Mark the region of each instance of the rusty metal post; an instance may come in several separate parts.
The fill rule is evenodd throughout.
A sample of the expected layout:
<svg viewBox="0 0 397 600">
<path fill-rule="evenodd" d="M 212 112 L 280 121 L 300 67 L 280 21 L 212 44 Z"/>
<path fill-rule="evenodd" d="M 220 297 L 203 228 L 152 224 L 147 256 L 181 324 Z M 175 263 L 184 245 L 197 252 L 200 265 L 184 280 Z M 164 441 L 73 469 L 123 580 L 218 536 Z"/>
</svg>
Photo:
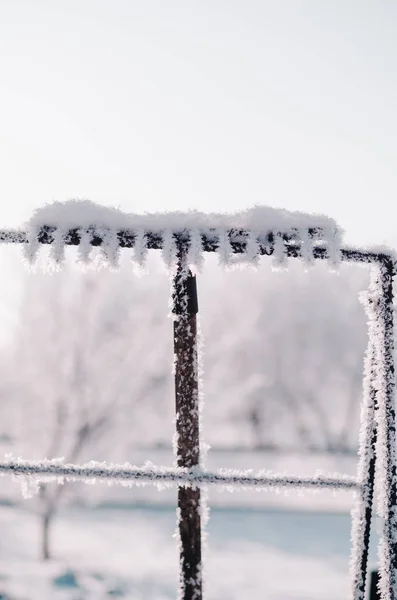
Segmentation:
<svg viewBox="0 0 397 600">
<path fill-rule="evenodd" d="M 394 260 L 386 255 L 380 263 L 377 290 L 379 298 L 377 304 L 378 336 L 380 369 L 377 395 L 379 395 L 377 411 L 379 415 L 378 421 L 377 474 L 379 468 L 380 488 L 380 513 L 382 517 L 382 540 L 380 548 L 380 559 L 379 572 L 382 591 L 382 599 L 397 600 L 397 475 L 396 452 L 396 419 L 395 396 L 394 325 L 393 283 L 396 272 Z"/>
<path fill-rule="evenodd" d="M 355 508 L 357 512 L 352 521 L 352 550 L 351 577 L 352 588 L 350 597 L 354 600 L 364 600 L 367 580 L 367 573 L 373 506 L 375 477 L 377 430 L 375 418 L 376 404 L 376 359 L 373 336 L 374 334 L 371 330 L 365 363 L 365 375 L 367 379 L 363 402 L 361 419 L 365 421 L 365 428 L 360 437 L 358 475 L 362 485 L 359 495 L 356 501 L 357 504 Z M 368 309 L 373 310 L 373 298 L 368 298 Z M 373 600 L 371 595 L 369 600 Z"/>
<path fill-rule="evenodd" d="M 369 589 L 369 593 L 367 596 L 368 600 L 381 600 L 381 597 L 379 589 L 379 571 L 375 570 L 371 572 L 370 576 Z"/>
<path fill-rule="evenodd" d="M 177 270 L 174 280 L 173 298 L 174 326 L 174 349 L 177 447 L 177 463 L 179 467 L 192 468 L 199 466 L 200 452 L 198 374 L 197 345 L 197 325 L 196 316 L 198 309 L 196 279 L 187 267 L 186 260 L 186 248 L 180 245 L 178 249 L 178 261 Z M 202 600 L 201 545 L 200 490 L 181 486 L 178 489 L 178 506 L 180 545 L 180 600 Z"/>
</svg>

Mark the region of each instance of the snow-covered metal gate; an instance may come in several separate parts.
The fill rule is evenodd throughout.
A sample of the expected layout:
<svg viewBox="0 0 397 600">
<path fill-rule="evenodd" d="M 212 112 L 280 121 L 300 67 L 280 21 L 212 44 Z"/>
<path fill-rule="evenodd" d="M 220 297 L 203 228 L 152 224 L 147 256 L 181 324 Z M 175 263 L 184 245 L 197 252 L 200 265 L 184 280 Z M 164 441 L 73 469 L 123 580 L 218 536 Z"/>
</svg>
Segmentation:
<svg viewBox="0 0 397 600">
<path fill-rule="evenodd" d="M 175 246 L 176 266 L 173 277 L 173 291 L 177 457 L 177 467 L 172 469 L 160 467 L 89 463 L 85 465 L 62 464 L 52 460 L 34 461 L 8 458 L 0 462 L 0 472 L 31 478 L 62 478 L 66 480 L 96 479 L 128 484 L 134 482 L 178 485 L 178 500 L 180 547 L 180 597 L 184 600 L 199 600 L 203 597 L 202 586 L 201 523 L 204 505 L 200 487 L 213 484 L 229 486 L 240 485 L 259 488 L 278 487 L 312 488 L 321 487 L 358 491 L 352 520 L 351 599 L 360 600 L 364 598 L 375 481 L 375 472 L 379 489 L 378 513 L 382 519 L 382 538 L 380 548 L 380 585 L 383 600 L 397 600 L 397 520 L 396 421 L 394 398 L 395 382 L 393 318 L 393 281 L 395 274 L 395 260 L 392 253 L 386 250 L 380 252 L 324 245 L 321 228 L 309 227 L 302 233 L 302 229 L 283 231 L 208 228 L 195 231 L 180 227 L 165 234 L 155 230 L 135 231 L 131 228 L 118 228 L 110 238 L 106 228 L 71 227 L 61 231 L 57 225 L 46 224 L 39 227 L 34 235 L 21 231 L 0 231 L 0 241 L 4 243 L 18 243 L 35 248 L 41 244 L 52 244 L 55 256 L 62 254 L 61 245 L 86 245 L 107 248 L 108 253 L 123 248 L 132 248 L 144 240 L 145 248 L 163 250 L 171 243 Z M 342 261 L 364 263 L 372 266 L 371 284 L 365 303 L 368 316 L 369 339 L 366 357 L 358 472 L 355 478 L 347 476 L 283 477 L 266 472 L 257 473 L 229 471 L 209 472 L 200 465 L 199 403 L 196 324 L 197 304 L 196 279 L 189 266 L 191 252 L 194 244 L 205 252 L 216 252 L 233 255 L 249 255 L 250 260 L 262 256 L 275 256 L 281 262 L 285 257 L 323 260 L 338 256 Z"/>
</svg>

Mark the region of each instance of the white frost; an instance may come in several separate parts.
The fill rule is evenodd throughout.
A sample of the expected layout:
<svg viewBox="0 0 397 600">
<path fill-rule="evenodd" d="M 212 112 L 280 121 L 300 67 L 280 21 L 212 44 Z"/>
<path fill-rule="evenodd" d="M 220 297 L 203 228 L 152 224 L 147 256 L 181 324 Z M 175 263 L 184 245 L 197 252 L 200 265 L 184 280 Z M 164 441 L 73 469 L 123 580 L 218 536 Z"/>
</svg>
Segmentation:
<svg viewBox="0 0 397 600">
<path fill-rule="evenodd" d="M 392 276 L 390 265 L 382 263 L 371 269 L 371 281 L 368 293 L 362 298 L 367 312 L 369 340 L 365 364 L 364 397 L 362 409 L 358 473 L 361 489 L 357 504 L 353 511 L 351 568 L 352 584 L 350 596 L 351 600 L 363 600 L 365 595 L 365 584 L 363 566 L 366 552 L 365 539 L 373 493 L 373 486 L 370 460 L 376 458 L 377 502 L 377 509 L 381 522 L 381 539 L 379 547 L 380 581 L 381 600 L 391 600 L 396 597 L 395 545 L 396 541 L 397 517 L 394 495 L 397 486 L 396 477 L 396 455 L 394 392 L 395 382 L 393 336 L 393 311 L 391 294 Z M 374 449 L 374 428 L 376 424 L 376 444 Z"/>
<path fill-rule="evenodd" d="M 163 259 L 168 268 L 175 264 L 175 245 L 174 234 L 185 234 L 190 242 L 188 263 L 199 270 L 203 261 L 202 237 L 217 247 L 221 263 L 227 266 L 242 263 L 256 264 L 262 248 L 268 247 L 268 235 L 274 236 L 274 257 L 277 268 L 286 263 L 286 247 L 283 237 L 287 236 L 293 245 L 302 248 L 303 259 L 309 263 L 313 257 L 313 242 L 320 243 L 327 249 L 331 263 L 338 263 L 341 238 L 341 233 L 335 221 L 325 216 L 288 211 L 265 206 L 259 206 L 235 213 L 202 213 L 197 211 L 136 214 L 125 213 L 116 208 L 101 206 L 87 200 L 71 200 L 67 202 L 56 202 L 37 209 L 26 226 L 27 241 L 25 245 L 25 256 L 32 262 L 38 250 L 37 237 L 40 230 L 46 226 L 54 230 L 58 248 L 54 251 L 56 262 L 63 256 L 58 241 L 71 230 L 83 231 L 83 248 L 79 255 L 85 264 L 89 259 L 90 253 L 87 247 L 91 236 L 95 235 L 103 240 L 101 252 L 112 266 L 118 265 L 119 251 L 117 234 L 123 230 L 135 235 L 135 260 L 140 267 L 145 264 L 147 233 L 156 235 L 163 239 Z M 233 257 L 233 247 L 234 243 L 243 244 L 244 252 L 237 258 Z"/>
<path fill-rule="evenodd" d="M 196 268 L 199 273 L 202 270 L 204 261 L 203 247 L 200 229 L 196 228 L 190 230 L 190 239 L 187 262 L 190 267 Z"/>
<path fill-rule="evenodd" d="M 90 256 L 92 249 L 91 243 L 92 237 L 92 233 L 88 229 L 82 228 L 80 230 L 80 243 L 78 247 L 78 256 L 80 261 L 84 266 L 90 262 Z"/>
<path fill-rule="evenodd" d="M 177 250 L 175 242 L 173 235 L 174 231 L 170 228 L 166 228 L 162 233 L 162 257 L 165 265 L 168 269 L 172 269 L 176 261 L 176 256 Z"/>
<path fill-rule="evenodd" d="M 376 368 L 375 342 L 376 334 L 376 313 L 374 309 L 375 298 L 372 287 L 370 291 L 361 295 L 361 301 L 365 308 L 368 319 L 368 346 L 365 358 L 364 368 L 363 395 L 361 410 L 359 445 L 359 459 L 357 471 L 357 477 L 362 486 L 352 511 L 351 544 L 350 570 L 351 576 L 351 585 L 349 599 L 354 600 L 364 600 L 366 580 L 362 568 L 362 561 L 365 551 L 365 540 L 367 520 L 367 510 L 372 508 L 373 498 L 373 492 L 370 488 L 371 483 L 368 479 L 375 450 L 373 446 L 374 436 L 373 437 L 375 413 L 374 399 L 375 395 L 374 383 Z"/>
<path fill-rule="evenodd" d="M 167 487 L 175 485 L 182 485 L 190 487 L 213 485 L 222 485 L 229 491 L 233 491 L 243 488 L 262 490 L 271 489 L 279 491 L 287 487 L 307 489 L 317 488 L 343 490 L 347 491 L 361 488 L 360 483 L 353 477 L 341 474 L 326 474 L 319 471 L 312 477 L 303 477 L 295 476 L 263 470 L 255 473 L 251 470 L 223 469 L 212 472 L 200 467 L 189 469 L 177 467 L 170 468 L 157 466 L 147 461 L 141 468 L 128 463 L 122 464 L 111 464 L 92 461 L 85 464 L 64 464 L 61 459 L 31 461 L 7 456 L 0 463 L 0 475 L 7 474 L 29 479 L 31 483 L 35 480 L 41 482 L 55 481 L 59 483 L 78 481 L 86 483 L 91 483 L 103 481 L 129 487 L 133 485 L 161 485 Z"/>
<path fill-rule="evenodd" d="M 66 202 L 54 202 L 36 210 L 29 222 L 32 226 L 39 227 L 46 225 L 68 229 L 81 227 L 88 228 L 97 225 L 119 230 L 142 227 L 146 230 L 161 232 L 167 229 L 171 229 L 175 231 L 189 230 L 197 228 L 203 230 L 222 228 L 227 229 L 254 229 L 265 233 L 273 231 L 282 231 L 286 233 L 291 233 L 302 228 L 320 228 L 324 230 L 339 230 L 335 220 L 325 216 L 298 212 L 293 212 L 266 206 L 259 206 L 235 213 L 204 213 L 197 211 L 153 213 L 139 214 L 125 213 L 116 208 L 102 206 L 87 200 L 70 200 Z"/>
<path fill-rule="evenodd" d="M 146 265 L 148 250 L 147 245 L 147 241 L 144 229 L 141 227 L 137 229 L 134 248 L 134 258 L 135 262 L 139 269 L 144 269 Z"/>
</svg>

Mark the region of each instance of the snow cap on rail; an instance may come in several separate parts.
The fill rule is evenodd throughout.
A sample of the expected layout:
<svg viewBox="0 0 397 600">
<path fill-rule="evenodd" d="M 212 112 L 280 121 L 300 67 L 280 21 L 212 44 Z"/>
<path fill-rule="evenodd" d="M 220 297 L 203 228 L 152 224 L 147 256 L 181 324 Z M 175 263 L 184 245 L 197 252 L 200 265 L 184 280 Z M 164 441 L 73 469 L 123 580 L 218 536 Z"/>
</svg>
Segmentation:
<svg viewBox="0 0 397 600">
<path fill-rule="evenodd" d="M 309 264 L 313 258 L 313 248 L 319 244 L 326 246 L 330 260 L 334 263 L 338 263 L 341 240 L 341 231 L 334 220 L 326 216 L 294 212 L 266 206 L 258 206 L 235 213 L 203 213 L 196 211 L 135 214 L 123 212 L 117 208 L 102 206 L 89 201 L 77 199 L 45 205 L 35 211 L 26 226 L 28 241 L 26 252 L 28 259 L 33 261 L 39 248 L 38 235 L 43 228 L 50 228 L 52 237 L 52 257 L 58 264 L 63 260 L 65 239 L 71 230 L 78 230 L 80 238 L 79 252 L 82 262 L 90 261 L 91 243 L 93 237 L 102 238 L 101 250 L 103 255 L 110 264 L 117 265 L 119 254 L 119 232 L 126 232 L 134 235 L 134 258 L 139 265 L 145 264 L 149 235 L 161 237 L 162 255 L 165 263 L 169 268 L 175 264 L 176 249 L 175 236 L 183 234 L 189 242 L 189 264 L 199 268 L 202 263 L 204 239 L 215 244 L 222 264 L 231 265 L 242 262 L 256 264 L 261 248 L 272 243 L 274 260 L 277 267 L 285 263 L 286 243 L 300 246 L 303 260 Z M 237 242 L 243 243 L 245 250 L 237 260 L 233 253 L 233 244 Z"/>
</svg>

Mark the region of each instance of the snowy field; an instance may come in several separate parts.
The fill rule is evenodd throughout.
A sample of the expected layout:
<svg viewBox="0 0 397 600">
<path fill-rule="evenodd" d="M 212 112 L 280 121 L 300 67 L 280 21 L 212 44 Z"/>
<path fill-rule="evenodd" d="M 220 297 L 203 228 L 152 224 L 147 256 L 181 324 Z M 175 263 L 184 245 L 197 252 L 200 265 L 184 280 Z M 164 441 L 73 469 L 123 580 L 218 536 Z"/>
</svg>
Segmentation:
<svg viewBox="0 0 397 600">
<path fill-rule="evenodd" d="M 177 577 L 177 549 L 173 536 L 175 529 L 175 512 L 172 508 L 121 509 L 67 509 L 56 521 L 54 531 L 54 551 L 57 559 L 45 565 L 37 561 L 39 535 L 37 518 L 28 509 L 24 508 L 0 507 L 1 542 L 0 551 L 0 598 L 15 600 L 89 600 L 116 597 L 138 600 L 166 600 L 176 597 Z M 208 532 L 208 550 L 205 558 L 206 572 L 206 598 L 213 600 L 241 600 L 265 597 L 272 600 L 339 599 L 347 597 L 350 524 L 349 515 L 344 513 L 317 513 L 228 508 L 211 510 Z M 373 548 L 371 560 L 376 559 Z"/>
<path fill-rule="evenodd" d="M 53 538 L 54 561 L 45 565 L 38 561 L 40 532 L 34 499 L 25 501 L 22 506 L 6 506 L 7 502 L 20 501 L 20 487 L 7 477 L 2 479 L 2 503 L 0 510 L 0 599 L 15 600 L 90 600 L 115 597 L 137 600 L 163 600 L 176 598 L 178 557 L 176 542 L 175 489 L 159 492 L 153 487 L 127 489 L 103 485 L 70 487 L 72 506 L 63 508 L 54 523 Z M 205 558 L 205 597 L 212 600 L 240 600 L 265 597 L 273 600 L 345 599 L 348 591 L 348 566 L 350 547 L 350 510 L 353 499 L 351 492 L 289 493 L 222 492 L 217 488 L 210 488 L 209 495 L 211 509 L 208 530 L 208 549 Z M 325 455 L 310 455 L 210 452 L 207 463 L 210 468 L 268 468 L 275 471 L 311 476 L 317 469 L 355 474 L 356 458 Z M 134 460 L 140 465 L 145 457 L 158 464 L 173 464 L 170 451 L 145 450 L 134 452 Z M 376 552 L 372 546 L 371 563 L 376 564 Z M 87 507 L 78 506 L 84 500 Z"/>
</svg>

